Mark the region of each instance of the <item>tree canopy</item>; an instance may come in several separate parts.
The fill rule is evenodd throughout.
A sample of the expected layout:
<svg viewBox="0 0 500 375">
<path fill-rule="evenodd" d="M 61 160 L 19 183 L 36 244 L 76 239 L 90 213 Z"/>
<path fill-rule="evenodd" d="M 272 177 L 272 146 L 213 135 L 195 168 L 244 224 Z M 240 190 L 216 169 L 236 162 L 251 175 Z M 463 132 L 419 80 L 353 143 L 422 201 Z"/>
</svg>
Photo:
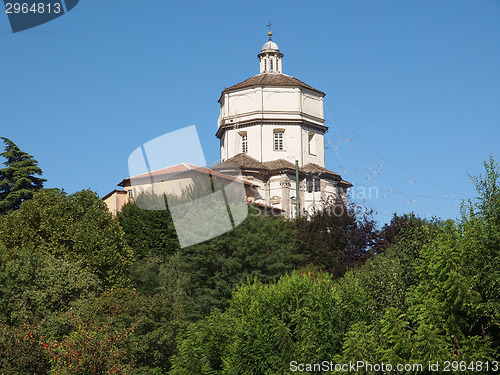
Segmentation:
<svg viewBox="0 0 500 375">
<path fill-rule="evenodd" d="M 42 188 L 43 184 L 46 180 L 36 176 L 41 176 L 43 172 L 38 163 L 32 156 L 25 152 L 20 150 L 16 144 L 7 138 L 1 137 L 5 145 L 5 150 L 0 155 L 7 159 L 4 163 L 5 168 L 0 169 L 0 214 L 4 214 L 9 211 L 14 210 L 19 208 L 22 202 L 33 197 L 34 193 Z"/>
<path fill-rule="evenodd" d="M 425 366 L 436 361 L 450 361 L 450 370 L 466 374 L 491 372 L 500 356 L 500 169 L 491 157 L 485 164 L 485 175 L 472 178 L 478 197 L 463 203 L 461 220 L 425 220 L 410 214 L 396 216 L 378 231 L 368 211 L 353 211 L 341 216 L 318 215 L 307 220 L 288 220 L 251 214 L 240 225 L 225 234 L 191 246 L 179 247 L 170 211 L 147 211 L 128 203 L 117 217 L 113 217 L 95 193 L 87 190 L 68 195 L 61 190 L 41 190 L 15 210 L 0 217 L 0 374 L 58 374 L 203 375 L 327 373 L 324 367 L 299 368 L 299 364 L 366 362 L 373 363 L 423 365 L 423 370 L 391 371 L 395 373 L 430 373 Z M 357 371 L 373 375 L 381 371 Z"/>
<path fill-rule="evenodd" d="M 105 286 L 120 284 L 126 281 L 128 268 L 132 261 L 132 252 L 129 246 L 125 243 L 123 230 L 109 212 L 106 206 L 95 193 L 85 190 L 68 195 L 63 191 L 55 189 L 41 191 L 35 194 L 33 198 L 23 203 L 19 209 L 4 216 L 0 222 L 0 243 L 4 245 L 7 251 L 12 253 L 22 249 L 30 249 L 34 251 L 51 254 L 58 258 L 73 262 L 79 262 L 84 269 L 95 274 L 101 279 Z"/>
<path fill-rule="evenodd" d="M 500 352 L 500 222 L 500 169 L 491 158 L 485 165 L 486 175 L 473 178 L 478 194 L 477 200 L 464 202 L 462 221 L 426 221 L 409 214 L 396 218 L 381 231 L 384 237 L 376 241 L 377 254 L 360 267 L 335 280 L 330 273 L 316 271 L 282 276 L 278 282 L 265 285 L 257 281 L 240 286 L 232 296 L 228 310 L 217 311 L 191 325 L 179 341 L 179 353 L 174 358 L 171 374 L 287 374 L 294 370 L 290 363 L 313 363 L 324 361 L 341 364 L 359 361 L 375 364 L 404 364 L 425 366 L 420 370 L 413 370 L 404 373 L 426 372 L 428 362 L 440 361 L 441 371 L 445 361 L 459 365 L 461 373 L 487 372 L 487 365 L 498 368 Z M 321 233 L 328 242 L 333 234 L 330 230 Z M 320 374 L 322 369 L 312 369 L 306 373 Z M 369 374 L 380 372 L 360 371 Z"/>
</svg>

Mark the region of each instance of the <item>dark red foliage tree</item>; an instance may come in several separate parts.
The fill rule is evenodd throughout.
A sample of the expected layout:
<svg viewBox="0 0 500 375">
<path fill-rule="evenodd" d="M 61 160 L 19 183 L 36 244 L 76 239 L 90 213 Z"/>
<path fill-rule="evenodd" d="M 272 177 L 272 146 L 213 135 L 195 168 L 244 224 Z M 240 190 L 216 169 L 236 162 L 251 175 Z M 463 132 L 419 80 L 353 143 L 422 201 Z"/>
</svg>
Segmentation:
<svg viewBox="0 0 500 375">
<path fill-rule="evenodd" d="M 348 268 L 356 268 L 363 264 L 373 253 L 373 246 L 376 242 L 378 234 L 373 216 L 373 211 L 353 204 L 346 205 L 342 202 L 335 202 L 331 204 L 325 204 L 325 208 L 314 215 L 310 215 L 297 220 L 296 225 L 298 231 L 299 245 L 299 252 L 304 256 L 303 266 L 309 266 L 330 272 L 336 277 L 342 276 Z"/>
</svg>

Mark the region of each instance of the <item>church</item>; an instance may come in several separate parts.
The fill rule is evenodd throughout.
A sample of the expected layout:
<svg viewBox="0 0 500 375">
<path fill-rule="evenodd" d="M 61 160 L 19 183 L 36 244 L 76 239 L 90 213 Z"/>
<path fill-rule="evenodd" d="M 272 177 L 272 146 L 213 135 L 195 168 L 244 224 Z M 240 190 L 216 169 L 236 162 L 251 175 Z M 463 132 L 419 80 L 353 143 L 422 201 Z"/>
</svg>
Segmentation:
<svg viewBox="0 0 500 375">
<path fill-rule="evenodd" d="M 347 190 L 352 185 L 336 173 L 325 168 L 325 149 L 324 134 L 328 131 L 323 114 L 323 100 L 325 93 L 293 77 L 283 73 L 283 55 L 269 30 L 267 41 L 258 55 L 260 73 L 223 90 L 219 99 L 220 109 L 216 135 L 220 142 L 220 162 L 210 169 L 186 164 L 171 166 L 150 173 L 158 178 L 168 180 L 169 175 L 174 176 L 173 171 L 184 169 L 201 174 L 216 174 L 232 180 L 237 179 L 244 185 L 247 202 L 282 213 L 286 218 L 295 218 L 298 214 L 313 214 L 328 204 L 346 200 Z M 133 198 L 131 180 L 139 176 L 131 176 L 118 184 L 125 189 L 113 191 L 102 198 L 112 212 L 116 213 L 128 200 Z M 189 184 L 194 180 L 184 179 L 182 183 Z"/>
</svg>

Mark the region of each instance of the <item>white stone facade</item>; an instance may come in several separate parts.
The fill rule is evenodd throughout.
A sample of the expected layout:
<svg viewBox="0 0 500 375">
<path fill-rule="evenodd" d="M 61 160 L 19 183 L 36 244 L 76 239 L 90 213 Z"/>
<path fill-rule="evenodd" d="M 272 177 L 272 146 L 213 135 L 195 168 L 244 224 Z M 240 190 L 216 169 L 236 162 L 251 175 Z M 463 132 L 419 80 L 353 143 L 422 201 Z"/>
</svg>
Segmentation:
<svg viewBox="0 0 500 375">
<path fill-rule="evenodd" d="M 238 91 L 225 93 L 220 102 L 221 111 L 218 123 L 220 129 L 224 124 L 227 128 L 220 137 L 221 161 L 226 160 L 242 152 L 242 136 L 247 134 L 248 155 L 261 162 L 279 159 L 285 159 L 293 163 L 298 159 L 300 167 L 308 163 L 313 163 L 324 166 L 324 138 L 323 99 L 321 95 L 304 88 L 280 87 L 254 87 Z M 274 134 L 277 130 L 283 132 L 283 150 L 276 150 L 274 146 Z"/>
<path fill-rule="evenodd" d="M 323 101 L 324 93 L 295 78 L 282 73 L 282 55 L 277 45 L 271 39 L 272 33 L 269 33 L 269 41 L 265 43 L 259 56 L 261 73 L 223 91 L 219 100 L 220 106 L 217 135 L 220 141 L 221 164 L 217 167 L 222 171 L 231 164 L 239 167 L 245 179 L 258 185 L 252 198 L 257 203 L 281 209 L 287 217 L 295 217 L 296 189 L 295 161 L 299 164 L 299 200 L 302 213 L 321 209 L 323 202 L 341 200 L 345 201 L 347 189 L 351 184 L 342 180 L 339 175 L 325 168 L 324 134 L 328 129 L 324 124 Z"/>
</svg>

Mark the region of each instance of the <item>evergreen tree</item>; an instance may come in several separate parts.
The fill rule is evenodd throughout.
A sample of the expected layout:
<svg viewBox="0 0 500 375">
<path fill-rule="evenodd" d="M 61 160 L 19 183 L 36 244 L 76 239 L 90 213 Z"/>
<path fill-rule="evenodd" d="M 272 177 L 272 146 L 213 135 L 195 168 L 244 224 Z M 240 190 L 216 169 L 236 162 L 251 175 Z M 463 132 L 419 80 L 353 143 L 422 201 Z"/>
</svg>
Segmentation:
<svg viewBox="0 0 500 375">
<path fill-rule="evenodd" d="M 22 151 L 10 140 L 4 137 L 0 137 L 5 142 L 5 151 L 0 155 L 7 159 L 3 164 L 7 167 L 0 170 L 0 214 L 4 214 L 9 211 L 18 209 L 22 202 L 33 197 L 34 193 L 43 187 L 43 183 L 47 180 L 37 177 L 43 173 L 36 160 L 30 155 Z"/>
</svg>

